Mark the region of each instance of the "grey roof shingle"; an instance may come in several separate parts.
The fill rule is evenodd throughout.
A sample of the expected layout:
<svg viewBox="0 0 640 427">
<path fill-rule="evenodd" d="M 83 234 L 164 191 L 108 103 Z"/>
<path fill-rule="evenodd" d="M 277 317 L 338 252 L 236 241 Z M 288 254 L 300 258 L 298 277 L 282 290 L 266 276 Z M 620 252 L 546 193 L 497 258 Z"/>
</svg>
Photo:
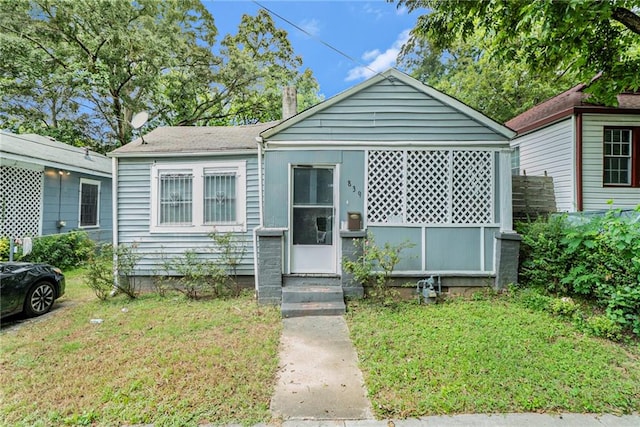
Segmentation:
<svg viewBox="0 0 640 427">
<path fill-rule="evenodd" d="M 147 134 L 113 151 L 108 155 L 114 157 L 134 155 L 138 154 L 145 155 L 165 153 L 199 153 L 233 151 L 252 150 L 257 150 L 256 139 L 261 132 L 274 126 L 280 122 L 277 121 L 252 125 L 230 126 L 191 126 L 169 127 L 159 127 Z"/>
<path fill-rule="evenodd" d="M 34 134 L 16 134 L 0 130 L 0 156 L 3 164 L 10 165 L 12 161 L 17 161 L 84 172 L 90 174 L 94 172 L 104 176 L 111 176 L 111 160 L 105 156 L 90 150 L 85 153 L 85 148 L 77 147 L 57 141 L 52 138 Z"/>
</svg>

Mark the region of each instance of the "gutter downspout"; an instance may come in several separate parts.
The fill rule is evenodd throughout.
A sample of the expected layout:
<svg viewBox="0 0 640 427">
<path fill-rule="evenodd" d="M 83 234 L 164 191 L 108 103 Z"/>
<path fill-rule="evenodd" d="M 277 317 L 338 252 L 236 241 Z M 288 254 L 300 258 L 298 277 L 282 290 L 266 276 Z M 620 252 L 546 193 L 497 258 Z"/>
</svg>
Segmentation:
<svg viewBox="0 0 640 427">
<path fill-rule="evenodd" d="M 114 282 L 112 291 L 112 295 L 116 295 L 118 287 L 117 250 L 115 250 L 118 246 L 118 194 L 117 190 L 118 184 L 118 159 L 114 156 L 112 159 L 112 229 L 112 245 L 114 249 L 113 254 L 113 264 Z"/>
<path fill-rule="evenodd" d="M 264 224 L 263 217 L 263 141 L 263 137 L 259 136 L 255 138 L 258 146 L 258 177 L 259 189 L 258 193 L 259 209 L 259 225 L 253 229 L 253 245 L 254 267 L 254 284 L 257 297 L 259 287 L 258 278 L 259 277 L 258 270 L 258 250 L 257 246 L 258 242 L 257 235 L 257 231 L 262 228 Z"/>
<path fill-rule="evenodd" d="M 583 169 L 582 159 L 583 143 L 583 127 L 582 112 L 576 112 L 575 121 L 576 130 L 575 134 L 576 154 L 576 205 L 577 211 L 583 211 L 583 183 L 582 179 Z"/>
</svg>

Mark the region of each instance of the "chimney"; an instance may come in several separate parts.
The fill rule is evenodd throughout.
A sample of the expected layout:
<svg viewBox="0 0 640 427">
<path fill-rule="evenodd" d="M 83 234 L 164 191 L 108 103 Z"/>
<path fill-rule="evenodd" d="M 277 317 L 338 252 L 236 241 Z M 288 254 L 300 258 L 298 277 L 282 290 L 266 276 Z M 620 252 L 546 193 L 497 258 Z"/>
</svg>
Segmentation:
<svg viewBox="0 0 640 427">
<path fill-rule="evenodd" d="M 283 88 L 282 111 L 282 119 L 285 120 L 297 114 L 297 94 L 296 87 L 292 86 L 287 86 Z"/>
</svg>

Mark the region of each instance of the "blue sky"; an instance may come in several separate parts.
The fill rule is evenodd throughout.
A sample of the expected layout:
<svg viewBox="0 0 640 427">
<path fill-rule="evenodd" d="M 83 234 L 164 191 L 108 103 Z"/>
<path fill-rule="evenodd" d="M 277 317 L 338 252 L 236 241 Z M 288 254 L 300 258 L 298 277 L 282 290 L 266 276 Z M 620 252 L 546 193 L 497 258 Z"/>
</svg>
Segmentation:
<svg viewBox="0 0 640 427">
<path fill-rule="evenodd" d="M 320 85 L 320 92 L 327 98 L 335 95 L 368 78 L 373 73 L 362 65 L 381 72 L 394 65 L 396 57 L 402 45 L 408 38 L 409 30 L 413 28 L 419 15 L 415 12 L 409 14 L 404 8 L 398 10 L 397 5 L 381 0 L 330 1 L 326 0 L 311 1 L 293 0 L 257 0 L 262 5 L 304 29 L 314 37 L 309 36 L 275 16 L 273 18 L 277 26 L 287 31 L 295 53 L 303 57 L 303 67 L 311 69 Z M 246 13 L 255 16 L 260 7 L 251 0 L 202 0 L 214 17 L 220 39 L 227 33 L 236 33 L 242 14 Z M 357 61 L 352 61 L 326 46 L 322 42 L 329 44 Z"/>
</svg>

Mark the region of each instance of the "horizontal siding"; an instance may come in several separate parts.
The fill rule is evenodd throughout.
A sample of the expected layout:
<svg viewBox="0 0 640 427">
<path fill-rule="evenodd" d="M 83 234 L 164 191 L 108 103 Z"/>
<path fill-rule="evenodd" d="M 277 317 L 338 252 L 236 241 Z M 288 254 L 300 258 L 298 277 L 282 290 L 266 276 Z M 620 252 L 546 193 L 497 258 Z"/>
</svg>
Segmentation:
<svg viewBox="0 0 640 427">
<path fill-rule="evenodd" d="M 507 139 L 466 115 L 419 90 L 396 81 L 392 82 L 386 79 L 374 85 L 357 92 L 351 96 L 276 134 L 269 140 L 280 141 L 330 140 L 349 141 L 503 141 Z"/>
<path fill-rule="evenodd" d="M 163 260 L 182 255 L 187 250 L 194 250 L 204 258 L 214 260 L 218 258 L 215 253 L 213 240 L 205 233 L 150 233 L 151 191 L 151 161 L 136 159 L 120 159 L 118 163 L 118 215 L 118 239 L 120 244 L 136 244 L 136 252 L 142 256 L 136 269 L 139 275 L 163 274 Z M 242 242 L 246 250 L 245 255 L 238 269 L 238 274 L 253 275 L 253 228 L 259 225 L 258 174 L 257 157 L 228 156 L 215 158 L 179 159 L 179 163 L 187 163 L 191 160 L 204 161 L 226 161 L 247 160 L 246 199 L 247 231 L 244 233 L 235 233 L 239 242 Z"/>
<path fill-rule="evenodd" d="M 557 211 L 575 212 L 576 208 L 574 197 L 575 182 L 574 177 L 574 142 L 572 132 L 572 118 L 563 121 L 522 136 L 512 141 L 512 147 L 520 147 L 520 173 L 530 176 L 544 176 L 545 173 L 553 178 L 555 191 Z"/>
<path fill-rule="evenodd" d="M 44 235 L 63 233 L 73 230 L 79 229 L 79 200 L 80 182 L 82 178 L 100 181 L 99 218 L 99 227 L 84 228 L 90 235 L 102 241 L 110 241 L 113 224 L 112 211 L 112 186 L 110 178 L 100 177 L 91 175 L 72 172 L 68 174 L 58 175 L 58 169 L 46 168 L 44 175 L 43 192 L 42 233 Z M 58 230 L 56 226 L 58 220 L 66 221 L 66 226 Z"/>
<path fill-rule="evenodd" d="M 640 204 L 640 188 L 603 187 L 603 130 L 605 126 L 640 126 L 640 115 L 606 115 L 584 114 L 583 119 L 583 207 L 584 211 L 595 210 L 604 210 L 610 207 L 606 202 L 613 199 L 613 206 L 619 208 L 632 208 Z"/>
</svg>

